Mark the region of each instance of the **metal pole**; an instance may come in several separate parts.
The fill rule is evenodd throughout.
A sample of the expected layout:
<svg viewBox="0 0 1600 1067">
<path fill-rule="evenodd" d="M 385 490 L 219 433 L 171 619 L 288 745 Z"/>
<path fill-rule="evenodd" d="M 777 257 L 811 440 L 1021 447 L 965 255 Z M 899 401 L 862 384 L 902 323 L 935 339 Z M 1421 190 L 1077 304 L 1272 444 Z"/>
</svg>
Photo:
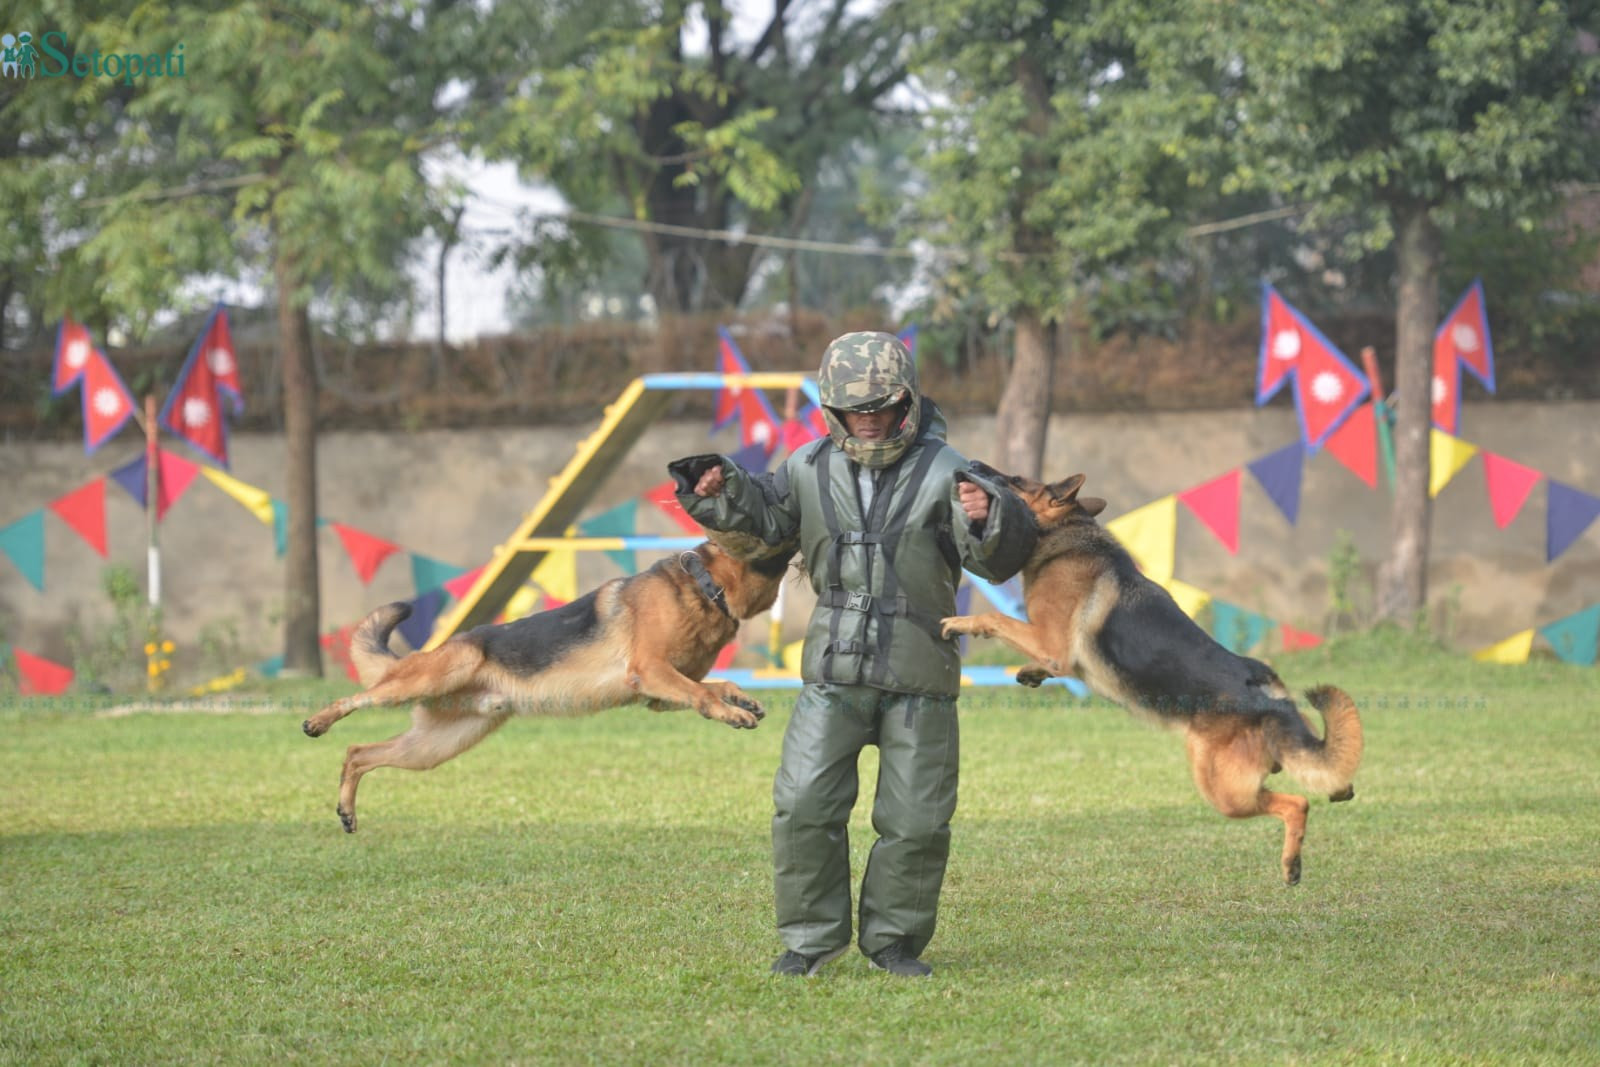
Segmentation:
<svg viewBox="0 0 1600 1067">
<path fill-rule="evenodd" d="M 147 658 L 147 690 L 154 693 L 159 687 L 161 671 L 158 665 L 162 657 L 160 633 L 161 587 L 161 566 L 158 536 L 158 517 L 160 493 L 159 448 L 155 395 L 146 395 L 144 406 L 144 418 L 146 466 L 147 590 L 148 607 L 146 652 Z"/>
</svg>

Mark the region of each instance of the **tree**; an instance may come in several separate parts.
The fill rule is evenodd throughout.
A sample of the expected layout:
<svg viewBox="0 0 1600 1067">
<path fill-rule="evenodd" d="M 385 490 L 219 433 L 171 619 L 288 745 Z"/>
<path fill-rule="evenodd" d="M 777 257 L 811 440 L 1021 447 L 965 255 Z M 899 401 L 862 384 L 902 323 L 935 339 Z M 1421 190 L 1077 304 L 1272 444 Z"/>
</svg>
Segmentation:
<svg viewBox="0 0 1600 1067">
<path fill-rule="evenodd" d="M 1098 282 L 1177 247 L 1193 201 L 1212 187 L 1223 142 L 1217 129 L 1216 75 L 1171 30 L 1169 4 L 1051 0 L 943 0 L 917 7 L 916 17 L 928 26 L 915 69 L 929 96 L 925 193 L 908 219 L 909 229 L 935 244 L 967 250 L 965 257 L 946 264 L 942 284 L 954 292 L 978 291 L 993 315 L 1010 317 L 1015 333 L 1013 360 L 997 413 L 996 459 L 1007 472 L 1040 475 L 1053 385 L 1069 314 Z"/>
<path fill-rule="evenodd" d="M 1353 0 L 1334 9 L 1306 0 L 1291 3 L 1187 6 L 1188 34 L 1215 47 L 1218 63 L 1238 63 L 1244 77 L 1236 130 L 1244 164 L 1234 180 L 1262 187 L 1310 207 L 1309 225 L 1340 217 L 1364 222 L 1354 235 L 1370 251 L 1393 246 L 1396 260 L 1396 491 L 1389 554 L 1379 571 L 1379 615 L 1398 621 L 1414 620 L 1425 606 L 1430 513 L 1429 474 L 1432 338 L 1440 316 L 1441 239 L 1467 211 L 1490 211 L 1535 228 L 1564 182 L 1593 180 L 1600 164 L 1595 105 L 1600 66 L 1579 44 L 1600 11 L 1596 3 L 1534 4 L 1505 0 Z"/>
</svg>

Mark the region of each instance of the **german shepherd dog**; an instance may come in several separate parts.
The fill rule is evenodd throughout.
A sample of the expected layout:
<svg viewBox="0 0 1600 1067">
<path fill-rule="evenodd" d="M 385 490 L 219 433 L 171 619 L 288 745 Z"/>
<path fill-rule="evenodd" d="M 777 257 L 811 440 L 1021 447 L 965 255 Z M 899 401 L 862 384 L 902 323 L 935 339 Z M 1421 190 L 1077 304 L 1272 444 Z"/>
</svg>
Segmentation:
<svg viewBox="0 0 1600 1067">
<path fill-rule="evenodd" d="M 483 626 L 450 638 L 434 649 L 397 657 L 388 645 L 393 629 L 410 614 L 403 601 L 376 609 L 359 625 L 352 638 L 351 655 L 364 691 L 331 703 L 302 724 L 305 734 L 319 738 L 337 721 L 359 708 L 414 702 L 411 728 L 387 741 L 349 746 L 343 767 L 337 812 L 347 833 L 357 831 L 355 795 L 362 775 L 382 766 L 429 770 L 471 748 L 515 714 L 576 715 L 642 702 L 655 711 L 682 706 L 738 728 L 754 728 L 763 716 L 762 706 L 735 685 L 726 681 L 703 682 L 720 649 L 735 636 L 740 622 L 771 607 L 797 543 L 773 546 L 743 534 L 713 533 L 712 539 L 635 575 L 611 580 L 575 601 L 510 622 Z"/>
<path fill-rule="evenodd" d="M 1018 683 L 1037 687 L 1046 677 L 1074 674 L 1100 695 L 1162 725 L 1184 731 L 1191 772 L 1201 795 L 1228 818 L 1274 815 L 1286 825 L 1280 868 L 1286 885 L 1299 883 L 1301 851 L 1309 805 L 1305 797 L 1267 790 L 1266 776 L 1284 769 L 1309 789 L 1339 802 L 1354 797 L 1351 782 L 1363 752 L 1363 732 L 1357 708 L 1344 691 L 1325 685 L 1305 694 L 1325 722 L 1325 736 L 1320 739 L 1297 708 L 1284 684 L 1266 663 L 1228 651 L 1191 620 L 1163 589 L 1141 574 L 1127 550 L 1094 520 L 1107 504 L 1102 499 L 1077 496 L 1085 478 L 1080 473 L 1053 484 L 1007 476 L 975 462 L 973 469 L 1009 486 L 1027 503 L 1040 529 L 1038 542 L 1023 571 L 1027 623 L 999 613 L 944 618 L 943 634 L 998 637 L 1031 659 L 1017 674 Z"/>
</svg>

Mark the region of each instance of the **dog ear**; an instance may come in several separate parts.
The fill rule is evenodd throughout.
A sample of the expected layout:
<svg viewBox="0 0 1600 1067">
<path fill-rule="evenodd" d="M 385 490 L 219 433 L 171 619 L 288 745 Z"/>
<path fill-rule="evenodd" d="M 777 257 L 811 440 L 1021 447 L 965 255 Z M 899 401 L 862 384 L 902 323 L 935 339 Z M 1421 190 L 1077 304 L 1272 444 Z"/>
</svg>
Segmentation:
<svg viewBox="0 0 1600 1067">
<path fill-rule="evenodd" d="M 1076 501 L 1078 507 L 1092 517 L 1097 515 L 1105 509 L 1108 502 L 1100 498 L 1089 497 L 1081 498 Z"/>
<path fill-rule="evenodd" d="M 1085 481 L 1085 475 L 1080 473 L 1072 475 L 1060 482 L 1049 486 L 1052 502 L 1058 504 L 1065 504 L 1072 501 Z"/>
</svg>

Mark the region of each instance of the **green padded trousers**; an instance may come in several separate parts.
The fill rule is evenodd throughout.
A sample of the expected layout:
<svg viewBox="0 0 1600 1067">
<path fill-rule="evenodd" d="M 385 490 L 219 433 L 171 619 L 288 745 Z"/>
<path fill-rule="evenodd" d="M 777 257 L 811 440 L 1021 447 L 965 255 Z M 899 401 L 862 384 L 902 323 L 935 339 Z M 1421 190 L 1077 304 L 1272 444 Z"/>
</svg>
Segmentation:
<svg viewBox="0 0 1600 1067">
<path fill-rule="evenodd" d="M 877 836 L 869 855 L 860 893 L 859 947 L 869 957 L 896 941 L 918 958 L 934 934 L 938 901 L 949 852 L 950 820 L 957 804 L 958 730 L 955 698 L 894 693 L 865 686 L 808 684 L 803 687 L 785 735 L 774 790 L 773 836 L 776 914 L 781 939 L 787 948 L 813 957 L 847 945 L 851 937 L 851 874 L 847 823 L 858 794 L 858 757 L 864 745 L 878 745 L 880 767 L 871 820 Z"/>
</svg>

